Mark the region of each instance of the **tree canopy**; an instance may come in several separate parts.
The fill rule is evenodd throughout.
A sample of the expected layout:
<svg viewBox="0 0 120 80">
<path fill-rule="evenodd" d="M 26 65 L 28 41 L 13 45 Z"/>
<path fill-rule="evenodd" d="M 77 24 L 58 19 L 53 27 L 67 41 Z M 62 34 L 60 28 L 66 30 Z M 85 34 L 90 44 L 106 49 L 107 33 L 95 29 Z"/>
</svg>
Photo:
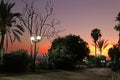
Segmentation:
<svg viewBox="0 0 120 80">
<path fill-rule="evenodd" d="M 71 67 L 75 65 L 76 64 L 80 63 L 80 61 L 82 61 L 84 57 L 89 55 L 89 49 L 87 45 L 88 45 L 81 37 L 74 35 L 68 35 L 64 37 L 59 37 L 53 40 L 51 48 L 50 47 L 49 51 L 48 55 L 49 53 L 49 58 L 50 62 L 51 62 L 58 66 L 58 67 L 62 67 L 67 68 L 68 66 L 72 66 Z"/>
<path fill-rule="evenodd" d="M 120 62 L 119 64 L 120 60 L 120 54 L 119 47 L 117 46 L 113 46 L 113 48 L 110 48 L 108 52 L 109 57 L 110 56 L 112 63 L 112 70 L 114 71 L 118 71 L 120 67 Z"/>
</svg>

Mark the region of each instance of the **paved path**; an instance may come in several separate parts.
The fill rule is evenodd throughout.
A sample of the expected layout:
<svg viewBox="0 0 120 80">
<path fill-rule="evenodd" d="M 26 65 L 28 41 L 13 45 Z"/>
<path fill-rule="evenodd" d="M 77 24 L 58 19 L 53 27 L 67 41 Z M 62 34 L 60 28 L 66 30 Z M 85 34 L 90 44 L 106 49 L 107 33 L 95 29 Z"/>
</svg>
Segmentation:
<svg viewBox="0 0 120 80">
<path fill-rule="evenodd" d="M 111 80 L 111 76 L 112 74 L 111 69 L 105 68 L 95 68 L 91 69 L 87 69 L 84 71 L 85 75 L 91 76 L 92 78 L 92 80 Z"/>
<path fill-rule="evenodd" d="M 103 69 L 105 68 L 99 69 L 100 68 L 95 68 L 93 69 L 87 69 L 83 70 L 71 71 L 62 71 L 50 72 L 35 74 L 30 74 L 22 75 L 6 76 L 0 77 L 0 80 L 111 80 L 111 71 L 108 69 Z"/>
</svg>

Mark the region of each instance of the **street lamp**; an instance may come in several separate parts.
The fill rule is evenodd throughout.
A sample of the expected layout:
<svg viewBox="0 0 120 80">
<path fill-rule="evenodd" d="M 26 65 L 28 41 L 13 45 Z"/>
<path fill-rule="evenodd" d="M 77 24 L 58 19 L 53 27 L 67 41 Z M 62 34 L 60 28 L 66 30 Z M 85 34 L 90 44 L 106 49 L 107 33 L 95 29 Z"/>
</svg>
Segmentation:
<svg viewBox="0 0 120 80">
<path fill-rule="evenodd" d="M 33 63 L 33 70 L 35 73 L 36 64 L 35 66 L 36 54 L 37 56 L 36 45 L 39 41 L 40 43 L 41 37 L 40 36 L 34 37 L 32 36 L 30 39 L 33 44 L 34 42 L 34 50 Z"/>
<path fill-rule="evenodd" d="M 36 43 L 40 41 L 41 39 L 41 37 L 39 36 L 36 37 L 36 40 L 34 36 L 33 36 L 30 38 L 33 43 L 36 42 Z"/>
</svg>

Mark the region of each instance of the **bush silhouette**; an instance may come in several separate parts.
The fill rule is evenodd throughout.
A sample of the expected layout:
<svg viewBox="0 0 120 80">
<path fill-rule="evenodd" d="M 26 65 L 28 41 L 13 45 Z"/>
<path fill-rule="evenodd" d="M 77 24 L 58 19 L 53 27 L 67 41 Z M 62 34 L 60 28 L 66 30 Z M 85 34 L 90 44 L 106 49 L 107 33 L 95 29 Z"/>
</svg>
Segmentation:
<svg viewBox="0 0 120 80">
<path fill-rule="evenodd" d="M 30 61 L 30 57 L 29 56 L 25 50 L 18 50 L 13 52 L 12 52 L 8 54 L 6 54 L 3 56 L 4 70 L 8 72 L 20 72 L 25 71 Z"/>
</svg>

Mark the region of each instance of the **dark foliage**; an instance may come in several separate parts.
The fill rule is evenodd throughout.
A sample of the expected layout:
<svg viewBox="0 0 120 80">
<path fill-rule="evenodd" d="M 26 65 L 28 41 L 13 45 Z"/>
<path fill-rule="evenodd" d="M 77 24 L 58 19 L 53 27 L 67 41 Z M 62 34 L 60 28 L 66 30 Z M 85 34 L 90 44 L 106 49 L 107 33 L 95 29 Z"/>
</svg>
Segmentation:
<svg viewBox="0 0 120 80">
<path fill-rule="evenodd" d="M 101 34 L 101 30 L 100 30 L 97 28 L 96 28 L 92 30 L 91 33 L 91 37 L 93 38 L 93 42 L 95 42 L 96 44 L 96 42 L 102 35 Z"/>
<path fill-rule="evenodd" d="M 86 59 L 85 64 L 86 62 L 87 66 L 91 67 L 95 67 L 96 65 L 96 57 L 92 55 L 89 55 Z"/>
<path fill-rule="evenodd" d="M 39 56 L 38 61 L 39 61 L 38 68 L 43 69 L 48 69 L 48 56 L 49 55 L 45 54 L 41 56 Z"/>
<path fill-rule="evenodd" d="M 91 55 L 87 57 L 86 57 L 85 61 L 87 65 L 87 66 L 92 67 L 106 67 L 106 57 L 104 55 L 96 56 L 98 57 Z"/>
<path fill-rule="evenodd" d="M 4 66 L 4 70 L 7 72 L 21 72 L 25 70 L 26 70 L 27 67 L 30 61 L 30 57 L 29 56 L 25 50 L 19 50 L 12 52 L 8 54 L 5 54 L 3 58 L 5 58 L 3 60 Z"/>
<path fill-rule="evenodd" d="M 109 49 L 108 54 L 110 57 L 112 62 L 112 66 L 111 67 L 114 72 L 115 70 L 115 72 L 120 70 L 120 51 L 118 47 L 119 46 L 114 46 L 114 47 Z"/>
<path fill-rule="evenodd" d="M 80 63 L 83 59 L 84 57 L 89 55 L 89 49 L 86 42 L 78 36 L 74 35 L 68 35 L 68 36 L 56 38 L 52 43 L 52 45 L 50 49 L 49 50 L 49 55 L 48 53 L 49 57 L 49 63 L 53 65 L 52 66 L 54 65 L 56 68 L 67 69 L 73 69 L 75 66 L 76 65 Z"/>
<path fill-rule="evenodd" d="M 96 57 L 96 66 L 99 67 L 105 67 L 106 65 L 106 57 L 102 55 L 98 57 Z"/>
</svg>

